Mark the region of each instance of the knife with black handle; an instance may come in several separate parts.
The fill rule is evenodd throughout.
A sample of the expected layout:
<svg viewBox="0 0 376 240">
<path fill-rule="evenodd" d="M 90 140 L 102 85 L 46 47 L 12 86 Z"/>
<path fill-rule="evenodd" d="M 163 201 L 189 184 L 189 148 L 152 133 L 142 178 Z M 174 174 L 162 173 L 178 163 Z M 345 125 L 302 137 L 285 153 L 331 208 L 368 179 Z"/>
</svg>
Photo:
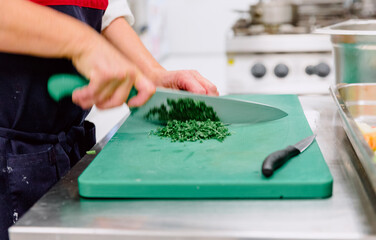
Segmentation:
<svg viewBox="0 0 376 240">
<path fill-rule="evenodd" d="M 284 149 L 276 151 L 267 156 L 264 161 L 262 167 L 262 172 L 265 177 L 269 177 L 273 175 L 274 171 L 281 167 L 283 165 L 290 159 L 299 154 L 309 147 L 312 143 L 316 136 L 317 135 L 313 135 L 311 136 L 306 138 L 300 141 L 294 145 L 293 146 L 289 146 Z"/>
</svg>

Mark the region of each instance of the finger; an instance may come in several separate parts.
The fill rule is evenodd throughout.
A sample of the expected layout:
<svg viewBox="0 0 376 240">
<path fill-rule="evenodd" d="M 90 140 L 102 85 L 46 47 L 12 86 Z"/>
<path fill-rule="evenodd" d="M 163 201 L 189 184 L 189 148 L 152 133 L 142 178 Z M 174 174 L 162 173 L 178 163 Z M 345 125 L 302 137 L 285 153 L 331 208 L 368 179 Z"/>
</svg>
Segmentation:
<svg viewBox="0 0 376 240">
<path fill-rule="evenodd" d="M 216 96 L 220 95 L 219 94 L 219 93 L 216 86 L 207 79 L 202 76 L 199 72 L 195 71 L 191 71 L 192 73 L 195 77 L 198 82 L 205 88 L 206 92 L 207 95 Z"/>
<path fill-rule="evenodd" d="M 103 89 L 107 81 L 103 81 L 103 77 L 97 75 L 97 74 L 93 73 L 89 79 L 91 80 L 87 86 L 80 89 L 74 91 L 72 95 L 72 101 L 78 105 L 85 109 L 89 108 L 95 104 L 96 96 L 100 93 L 100 89 Z"/>
<path fill-rule="evenodd" d="M 117 89 L 122 83 L 122 81 L 117 80 L 113 80 L 102 89 L 95 98 L 95 103 L 96 105 L 100 104 L 99 105 L 104 102 L 111 98 L 111 97 Z"/>
<path fill-rule="evenodd" d="M 123 104 L 128 95 L 130 91 L 132 86 L 131 82 L 122 82 L 124 83 L 120 85 L 112 95 L 110 98 L 103 102 L 96 104 L 96 106 L 100 109 L 106 109 L 119 106 Z"/>
<path fill-rule="evenodd" d="M 135 68 L 131 68 L 127 70 L 127 75 L 125 78 L 110 97 L 111 98 L 107 99 L 103 102 L 101 102 L 95 105 L 99 108 L 110 108 L 122 105 L 128 97 L 129 94 L 132 87 L 137 79 L 137 77 L 139 73 Z"/>
<path fill-rule="evenodd" d="M 114 92 L 126 77 L 124 71 L 116 74 L 110 74 L 102 71 L 99 75 L 95 72 L 92 73 L 89 84 L 87 87 L 80 89 L 76 91 L 72 94 L 72 101 L 78 105 L 85 109 L 92 107 L 95 104 L 100 104 L 110 98 Z"/>
<path fill-rule="evenodd" d="M 93 97 L 90 96 L 92 93 L 88 86 L 87 86 L 80 89 L 75 90 L 72 94 L 72 102 L 80 106 L 81 108 L 86 109 L 87 109 L 93 106 L 94 105 L 94 101 Z"/>
<path fill-rule="evenodd" d="M 177 83 L 177 88 L 183 90 L 198 94 L 206 94 L 206 90 L 196 79 L 193 74 L 188 73 L 190 72 L 185 72 L 178 78 Z"/>
<path fill-rule="evenodd" d="M 91 82 L 93 82 L 92 86 L 93 96 L 95 99 L 95 103 L 103 101 L 111 96 L 115 90 L 123 81 L 134 80 L 134 78 L 129 78 L 129 76 L 133 75 L 132 70 L 128 70 L 124 71 L 122 68 L 120 71 L 116 72 L 112 70 L 103 71 L 99 74 L 92 74 L 94 75 Z"/>
<path fill-rule="evenodd" d="M 134 97 L 131 98 L 128 102 L 128 106 L 131 107 L 137 107 L 141 106 L 147 102 L 152 96 L 155 93 L 156 89 L 153 83 L 143 76 L 140 76 L 136 81 L 134 87 L 138 90 L 138 94 Z"/>
</svg>

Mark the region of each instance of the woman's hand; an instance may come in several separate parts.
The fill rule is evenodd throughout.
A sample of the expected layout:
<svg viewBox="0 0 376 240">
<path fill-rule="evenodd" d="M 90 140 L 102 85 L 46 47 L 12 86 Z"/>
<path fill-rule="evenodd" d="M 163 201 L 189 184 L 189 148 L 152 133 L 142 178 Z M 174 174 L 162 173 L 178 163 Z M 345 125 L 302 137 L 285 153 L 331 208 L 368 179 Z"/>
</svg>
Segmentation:
<svg viewBox="0 0 376 240">
<path fill-rule="evenodd" d="M 156 86 L 158 86 L 175 89 L 184 90 L 194 93 L 198 94 L 202 94 L 214 96 L 218 96 L 219 94 L 217 89 L 215 85 L 201 75 L 195 70 L 188 70 L 168 71 L 164 69 L 159 69 L 152 74 L 150 78 Z"/>
<path fill-rule="evenodd" d="M 196 71 L 192 70 L 172 71 L 167 71 L 159 64 L 145 47 L 137 35 L 132 28 L 122 16 L 114 20 L 102 33 L 104 37 L 124 55 L 128 59 L 138 67 L 156 86 L 184 90 L 200 94 L 205 94 L 217 96 L 218 94 L 217 88 L 210 82 Z"/>
<path fill-rule="evenodd" d="M 72 98 L 75 103 L 85 109 L 89 108 L 95 104 L 99 108 L 109 108 L 121 105 L 125 102 L 128 97 L 130 91 L 133 85 L 138 90 L 138 94 L 127 102 L 129 106 L 141 106 L 155 93 L 155 85 L 145 77 L 134 64 L 130 62 L 110 44 L 101 37 L 82 50 L 82 54 L 73 56 L 72 60 L 77 69 L 90 80 L 89 85 L 81 89 L 74 91 Z"/>
<path fill-rule="evenodd" d="M 88 108 L 95 104 L 100 108 L 109 108 L 123 104 L 127 98 L 131 88 L 135 86 L 139 94 L 128 102 L 130 106 L 139 106 L 143 104 L 151 97 L 155 90 L 153 83 L 148 80 L 135 65 L 129 62 L 125 56 L 101 35 L 84 23 L 72 17 L 47 7 L 36 4 L 30 1 L 18 0 L 0 0 L 0 51 L 5 52 L 52 58 L 62 58 L 71 59 L 79 72 L 91 81 L 89 85 L 73 93 L 73 101 L 84 108 Z"/>
</svg>

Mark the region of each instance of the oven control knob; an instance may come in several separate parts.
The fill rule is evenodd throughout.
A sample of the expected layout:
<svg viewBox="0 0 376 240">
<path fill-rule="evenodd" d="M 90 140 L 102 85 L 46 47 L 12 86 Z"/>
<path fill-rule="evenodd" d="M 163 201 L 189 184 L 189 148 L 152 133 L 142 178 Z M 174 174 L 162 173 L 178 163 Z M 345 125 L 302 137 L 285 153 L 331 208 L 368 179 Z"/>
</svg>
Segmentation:
<svg viewBox="0 0 376 240">
<path fill-rule="evenodd" d="M 315 67 L 311 65 L 307 66 L 305 70 L 306 74 L 311 75 L 315 74 Z"/>
<path fill-rule="evenodd" d="M 289 68 L 284 64 L 279 64 L 274 68 L 274 72 L 277 77 L 282 78 L 286 77 L 287 76 L 289 72 Z"/>
<path fill-rule="evenodd" d="M 321 77 L 325 77 L 328 76 L 331 70 L 328 64 L 324 63 L 321 63 L 315 66 L 310 65 L 306 67 L 305 72 L 309 75 L 315 74 Z"/>
<path fill-rule="evenodd" d="M 316 73 L 317 75 L 321 77 L 325 77 L 329 75 L 330 71 L 330 68 L 328 64 L 324 63 L 321 63 L 316 66 L 315 65 Z"/>
<path fill-rule="evenodd" d="M 262 78 L 266 73 L 266 68 L 263 64 L 259 63 L 256 63 L 256 64 L 252 66 L 251 70 L 251 74 L 256 78 Z"/>
</svg>

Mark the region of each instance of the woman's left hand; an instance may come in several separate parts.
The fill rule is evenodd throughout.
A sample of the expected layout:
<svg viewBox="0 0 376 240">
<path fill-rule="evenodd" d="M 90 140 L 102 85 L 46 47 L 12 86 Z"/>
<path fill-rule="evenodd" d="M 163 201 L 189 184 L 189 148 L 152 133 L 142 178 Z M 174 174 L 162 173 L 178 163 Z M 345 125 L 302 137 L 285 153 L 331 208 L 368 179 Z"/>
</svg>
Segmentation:
<svg viewBox="0 0 376 240">
<path fill-rule="evenodd" d="M 203 94 L 215 96 L 219 95 L 218 91 L 215 85 L 201 75 L 197 71 L 193 70 L 167 71 L 159 64 L 143 44 L 137 34 L 127 22 L 125 18 L 119 17 L 114 20 L 103 30 L 102 35 L 114 46 L 131 62 L 136 65 L 145 76 L 154 83 L 154 86 L 183 90 L 198 94 Z"/>
<path fill-rule="evenodd" d="M 154 83 L 157 86 L 174 89 L 185 90 L 193 93 L 200 94 L 215 96 L 219 95 L 217 88 L 215 85 L 205 78 L 198 72 L 195 70 L 187 70 L 169 71 L 162 69 L 160 69 L 153 74 L 150 78 Z"/>
</svg>

